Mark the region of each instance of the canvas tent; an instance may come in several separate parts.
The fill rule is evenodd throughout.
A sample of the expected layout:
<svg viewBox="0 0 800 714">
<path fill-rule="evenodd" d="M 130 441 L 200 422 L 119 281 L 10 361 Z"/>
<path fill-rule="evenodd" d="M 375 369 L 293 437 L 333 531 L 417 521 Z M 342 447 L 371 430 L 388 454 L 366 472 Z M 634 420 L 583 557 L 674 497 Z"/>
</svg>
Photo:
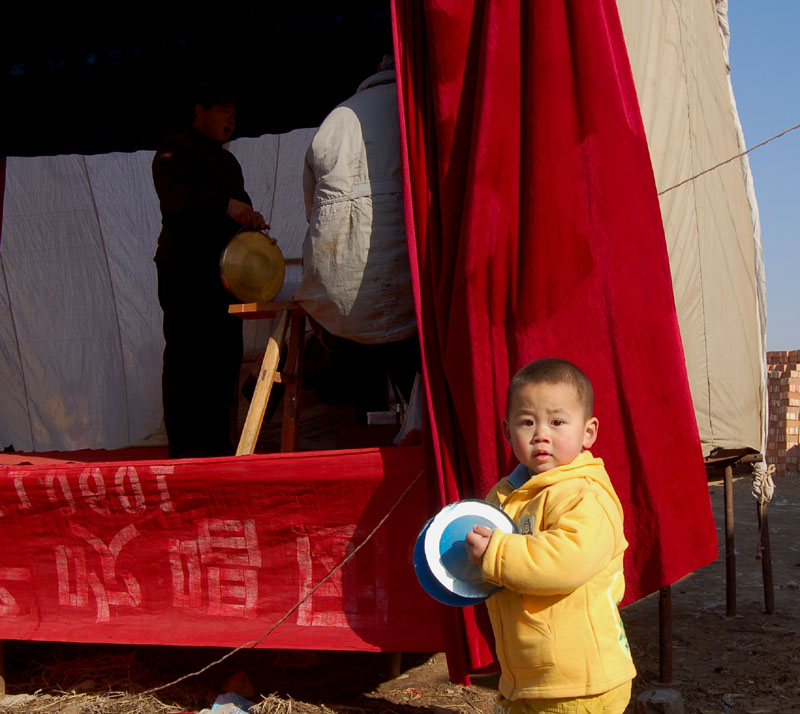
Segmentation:
<svg viewBox="0 0 800 714">
<path fill-rule="evenodd" d="M 675 297 L 695 411 L 705 456 L 717 450 L 764 452 L 766 416 L 766 294 L 759 219 L 749 163 L 746 156 L 661 195 L 660 201 L 671 265 Z M 729 32 L 726 0 L 670 3 L 623 1 L 618 2 L 658 188 L 660 193 L 746 149 L 732 90 L 728 57 Z"/>
</svg>

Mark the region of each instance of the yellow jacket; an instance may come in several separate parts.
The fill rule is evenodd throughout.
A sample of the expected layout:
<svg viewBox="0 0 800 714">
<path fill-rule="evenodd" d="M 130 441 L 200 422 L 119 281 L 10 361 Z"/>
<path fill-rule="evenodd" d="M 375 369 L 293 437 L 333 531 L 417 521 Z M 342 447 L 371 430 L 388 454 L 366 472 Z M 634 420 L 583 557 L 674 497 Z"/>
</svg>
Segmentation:
<svg viewBox="0 0 800 714">
<path fill-rule="evenodd" d="M 520 534 L 507 534 L 495 529 L 481 565 L 484 580 L 504 587 L 487 602 L 495 636 L 497 652 L 502 669 L 499 690 L 509 700 L 588 696 L 603 693 L 633 678 L 636 674 L 622 622 L 617 609 L 624 592 L 623 554 L 628 545 L 623 532 L 623 510 L 601 460 L 586 450 L 570 463 L 531 477 L 523 464 L 496 485 L 485 500 L 500 505 L 517 524 Z"/>
</svg>

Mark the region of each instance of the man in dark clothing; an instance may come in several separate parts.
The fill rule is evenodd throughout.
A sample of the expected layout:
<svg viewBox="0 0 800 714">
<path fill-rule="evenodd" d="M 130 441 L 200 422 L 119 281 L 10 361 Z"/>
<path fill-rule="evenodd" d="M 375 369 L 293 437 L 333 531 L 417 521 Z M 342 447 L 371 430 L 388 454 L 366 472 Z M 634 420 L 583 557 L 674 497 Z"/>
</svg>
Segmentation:
<svg viewBox="0 0 800 714">
<path fill-rule="evenodd" d="M 219 256 L 233 235 L 241 228 L 266 228 L 263 217 L 252 209 L 251 200 L 245 191 L 241 168 L 235 157 L 222 147 L 235 129 L 235 99 L 218 84 L 200 87 L 193 124 L 161 144 L 153 161 L 153 176 L 162 214 L 162 228 L 155 257 L 158 276 L 158 295 L 164 315 L 163 328 L 165 340 L 162 379 L 163 408 L 171 458 L 234 454 L 232 423 L 235 419 L 238 379 L 242 355 L 242 321 L 228 314 L 228 304 L 234 300 L 222 284 L 219 271 Z"/>
</svg>

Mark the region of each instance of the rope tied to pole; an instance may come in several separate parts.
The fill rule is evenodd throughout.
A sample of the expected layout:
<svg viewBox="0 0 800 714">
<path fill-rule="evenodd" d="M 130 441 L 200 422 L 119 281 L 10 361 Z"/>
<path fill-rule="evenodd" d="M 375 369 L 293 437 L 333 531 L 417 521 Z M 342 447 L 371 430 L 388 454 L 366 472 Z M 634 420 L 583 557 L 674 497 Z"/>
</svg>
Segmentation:
<svg viewBox="0 0 800 714">
<path fill-rule="evenodd" d="M 767 465 L 763 459 L 753 464 L 752 471 L 752 484 L 751 493 L 754 499 L 761 505 L 768 503 L 772 498 L 774 494 L 775 488 L 774 482 L 772 477 L 776 469 L 774 464 Z"/>
</svg>

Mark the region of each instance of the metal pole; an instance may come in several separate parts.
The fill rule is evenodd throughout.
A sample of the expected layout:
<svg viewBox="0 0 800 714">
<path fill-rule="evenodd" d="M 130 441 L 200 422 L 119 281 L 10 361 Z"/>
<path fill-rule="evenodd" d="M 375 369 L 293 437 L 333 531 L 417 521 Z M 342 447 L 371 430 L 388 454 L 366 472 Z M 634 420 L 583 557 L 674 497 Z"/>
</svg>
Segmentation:
<svg viewBox="0 0 800 714">
<path fill-rule="evenodd" d="M 664 684 L 671 683 L 673 676 L 672 649 L 672 616 L 671 587 L 667 586 L 659 591 L 659 681 Z"/>
<path fill-rule="evenodd" d="M 736 562 L 734 540 L 733 486 L 732 465 L 724 468 L 724 498 L 725 520 L 725 551 L 726 573 L 726 616 L 732 617 L 736 615 Z"/>
</svg>

